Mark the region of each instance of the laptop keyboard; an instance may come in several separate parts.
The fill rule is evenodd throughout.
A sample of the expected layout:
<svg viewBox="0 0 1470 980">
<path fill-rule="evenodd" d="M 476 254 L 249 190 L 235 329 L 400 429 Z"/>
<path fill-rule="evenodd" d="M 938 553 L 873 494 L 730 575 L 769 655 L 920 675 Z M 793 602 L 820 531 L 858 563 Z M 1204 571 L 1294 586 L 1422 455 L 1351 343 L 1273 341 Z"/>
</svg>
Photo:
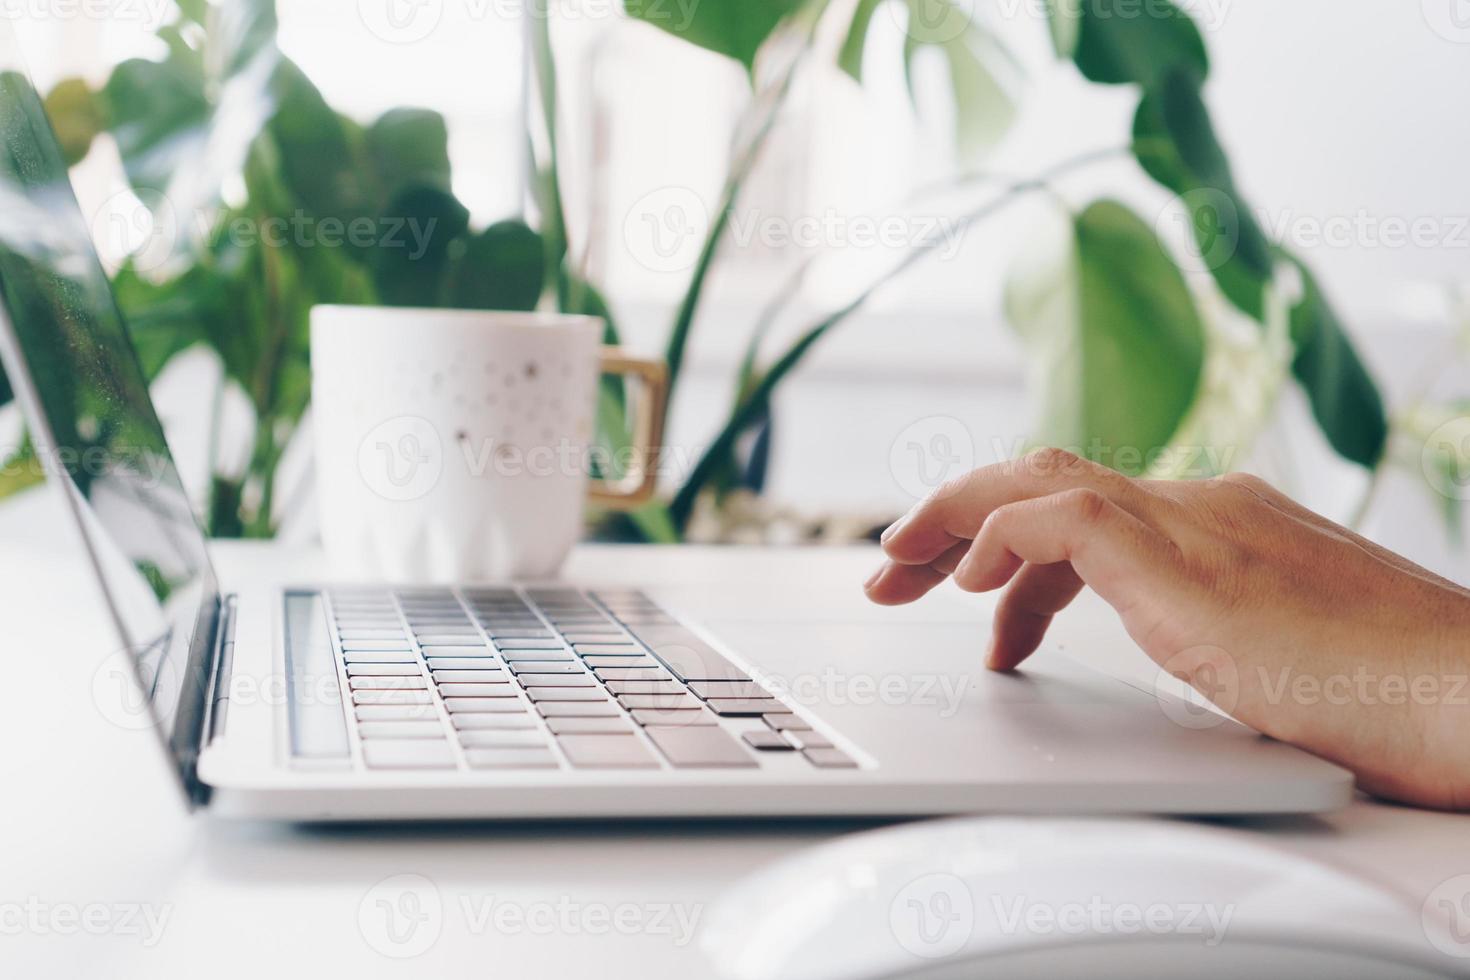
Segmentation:
<svg viewBox="0 0 1470 980">
<path fill-rule="evenodd" d="M 326 593 L 329 618 L 347 682 L 362 761 L 370 769 L 550 770 L 555 769 L 755 769 L 792 756 L 815 769 L 856 769 L 856 762 L 800 715 L 642 593 L 624 589 L 533 588 L 419 589 L 349 588 Z"/>
</svg>

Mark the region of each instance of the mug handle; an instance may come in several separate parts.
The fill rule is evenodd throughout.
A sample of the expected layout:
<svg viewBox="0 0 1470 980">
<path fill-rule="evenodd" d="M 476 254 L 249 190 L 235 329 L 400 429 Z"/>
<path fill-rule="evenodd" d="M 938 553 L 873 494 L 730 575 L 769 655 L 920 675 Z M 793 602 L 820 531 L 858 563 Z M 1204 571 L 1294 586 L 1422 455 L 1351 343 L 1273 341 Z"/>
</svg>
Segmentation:
<svg viewBox="0 0 1470 980">
<path fill-rule="evenodd" d="M 602 347 L 601 374 L 624 375 L 638 379 L 643 389 L 635 400 L 636 414 L 632 428 L 633 459 L 626 473 L 615 481 L 604 478 L 592 480 L 588 495 L 593 503 L 613 510 L 632 510 L 647 502 L 655 495 L 668 389 L 667 367 L 662 361 L 636 357 L 618 347 Z"/>
</svg>

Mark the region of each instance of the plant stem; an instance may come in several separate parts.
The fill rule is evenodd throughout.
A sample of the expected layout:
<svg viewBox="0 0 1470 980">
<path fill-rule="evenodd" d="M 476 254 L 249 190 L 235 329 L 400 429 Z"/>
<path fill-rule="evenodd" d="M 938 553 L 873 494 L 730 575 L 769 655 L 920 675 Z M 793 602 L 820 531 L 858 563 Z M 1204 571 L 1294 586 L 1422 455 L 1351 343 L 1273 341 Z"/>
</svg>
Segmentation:
<svg viewBox="0 0 1470 980">
<path fill-rule="evenodd" d="M 908 270 L 938 247 L 934 244 L 925 244 L 908 253 L 892 268 L 867 285 L 854 299 L 809 327 L 796 341 L 762 376 L 711 443 L 670 505 L 670 515 L 681 532 L 686 526 L 699 493 L 721 462 L 727 458 L 740 436 L 764 411 L 775 388 L 801 361 L 814 345 L 831 329 L 862 307 L 876 291 Z M 955 230 L 962 231 L 1000 211 L 1028 193 L 1048 188 L 1050 182 L 1066 174 L 1094 163 L 1126 153 L 1126 149 L 1109 148 L 1079 155 L 1052 166 L 1035 177 L 1012 182 L 994 199 L 958 219 Z"/>
<path fill-rule="evenodd" d="M 741 151 L 736 154 L 722 189 L 719 206 L 705 238 L 688 287 L 679 306 L 666 348 L 665 359 L 668 371 L 668 405 L 672 405 L 672 396 L 681 371 L 689 336 L 704 286 L 743 183 L 748 176 L 773 130 L 800 67 L 811 48 L 818 20 L 814 18 L 798 52 L 792 56 L 789 66 L 763 105 L 761 98 L 753 101 L 750 112 L 764 109 L 765 113 Z"/>
<path fill-rule="evenodd" d="M 566 276 L 565 261 L 569 246 L 560 186 L 559 150 L 557 133 L 558 97 L 555 62 L 549 27 L 550 14 L 548 0 L 532 0 L 527 12 L 527 44 L 534 69 L 537 89 L 547 145 L 547 158 L 544 179 L 538 179 L 534 145 L 528 128 L 527 135 L 527 151 L 533 183 L 540 191 L 537 196 L 542 212 L 542 223 L 547 249 L 548 281 L 553 283 L 560 309 L 566 309 L 574 298 Z"/>
</svg>

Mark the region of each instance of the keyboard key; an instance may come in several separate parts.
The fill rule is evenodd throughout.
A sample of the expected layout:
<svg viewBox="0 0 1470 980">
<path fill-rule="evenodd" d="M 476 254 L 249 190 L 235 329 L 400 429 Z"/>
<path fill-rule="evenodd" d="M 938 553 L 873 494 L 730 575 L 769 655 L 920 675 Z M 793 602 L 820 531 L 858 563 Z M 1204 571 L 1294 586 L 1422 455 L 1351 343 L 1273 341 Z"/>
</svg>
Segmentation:
<svg viewBox="0 0 1470 980">
<path fill-rule="evenodd" d="M 657 760 L 635 735 L 629 734 L 604 735 L 600 734 L 572 734 L 557 736 L 558 743 L 574 766 L 580 768 L 658 768 Z"/>
<path fill-rule="evenodd" d="M 499 661 L 488 655 L 483 658 L 444 658 L 432 657 L 427 660 L 428 665 L 432 671 L 437 673 L 446 670 L 457 672 L 469 672 L 493 674 L 503 674 L 502 666 Z"/>
<path fill-rule="evenodd" d="M 779 706 L 780 703 L 769 698 L 760 699 L 738 698 L 712 698 L 707 701 L 708 706 L 718 714 L 724 716 L 759 716 L 771 711 L 774 706 Z"/>
<path fill-rule="evenodd" d="M 405 640 L 406 636 L 401 628 L 388 628 L 343 628 L 339 630 L 339 636 L 343 641 L 364 640 Z"/>
<path fill-rule="evenodd" d="M 563 649 L 565 645 L 548 632 L 544 639 L 531 636 L 514 636 L 508 639 L 495 638 L 495 646 L 499 649 Z"/>
<path fill-rule="evenodd" d="M 702 709 L 675 709 L 671 710 L 649 709 L 635 709 L 630 712 L 634 720 L 640 725 L 647 726 L 651 725 L 664 727 L 707 726 L 716 724 L 716 716 L 710 712 Z"/>
<path fill-rule="evenodd" d="M 421 676 L 420 667 L 415 663 L 389 663 L 385 664 L 348 664 L 346 670 L 348 677 L 379 676 Z"/>
<path fill-rule="evenodd" d="M 432 704 L 432 698 L 427 690 L 367 690 L 351 692 L 354 705 L 397 705 Z"/>
<path fill-rule="evenodd" d="M 553 642 L 560 646 L 553 632 L 542 627 L 530 628 L 512 628 L 496 628 L 489 631 L 491 638 L 496 641 L 498 646 L 503 644 L 512 645 L 508 641 L 517 640 L 529 641 L 524 645 L 528 646 L 535 641 Z"/>
<path fill-rule="evenodd" d="M 411 650 L 410 644 L 406 640 L 348 640 L 341 642 L 342 649 L 346 652 L 396 651 Z"/>
<path fill-rule="evenodd" d="M 833 748 L 811 748 L 803 751 L 803 755 L 813 764 L 820 768 L 857 768 L 856 762 L 840 750 Z"/>
<path fill-rule="evenodd" d="M 580 644 L 574 644 L 573 648 L 579 656 L 638 657 L 647 658 L 646 652 L 640 647 L 631 643 L 623 644 Z"/>
<path fill-rule="evenodd" d="M 509 663 L 509 670 L 515 675 L 530 674 L 555 674 L 578 675 L 585 674 L 584 668 L 572 659 L 568 658 L 567 662 L 542 660 L 516 661 Z"/>
<path fill-rule="evenodd" d="M 443 738 L 445 734 L 442 724 L 437 719 L 432 721 L 384 721 L 360 722 L 358 726 L 359 736 L 364 739 L 385 738 Z"/>
<path fill-rule="evenodd" d="M 591 655 L 583 656 L 582 661 L 585 665 L 592 668 L 633 669 L 655 669 L 664 673 L 668 673 L 657 660 L 646 654 L 641 653 L 631 656 Z"/>
<path fill-rule="evenodd" d="M 470 767 L 476 769 L 557 769 L 558 764 L 554 755 L 548 748 L 477 748 L 465 750 L 465 758 Z"/>
<path fill-rule="evenodd" d="M 576 663 L 576 658 L 570 653 L 562 649 L 551 650 L 546 649 L 542 650 L 501 650 L 501 657 L 508 663 L 515 663 L 527 661 L 542 662 L 557 662 Z"/>
<path fill-rule="evenodd" d="M 772 728 L 779 731 L 806 731 L 811 729 L 810 725 L 798 715 L 788 712 L 768 712 L 763 716 L 766 723 Z"/>
<path fill-rule="evenodd" d="M 467 748 L 510 748 L 547 747 L 547 736 L 539 730 L 466 730 L 459 733 L 460 743 Z"/>
<path fill-rule="evenodd" d="M 673 676 L 660 667 L 625 668 L 621 667 L 594 667 L 593 671 L 599 679 L 610 682 L 615 681 L 631 682 L 636 681 L 662 681 L 673 682 Z"/>
<path fill-rule="evenodd" d="M 547 725 L 554 734 L 621 734 L 633 731 L 632 725 L 623 718 L 611 716 L 607 717 L 558 717 L 548 719 Z"/>
<path fill-rule="evenodd" d="M 471 659 L 493 657 L 495 652 L 489 647 L 482 645 L 425 645 L 424 652 L 426 658 L 437 659 L 457 659 L 466 658 Z"/>
<path fill-rule="evenodd" d="M 526 693 L 533 702 L 552 701 L 572 701 L 599 702 L 607 700 L 607 694 L 599 688 L 593 687 L 582 688 L 578 687 L 559 688 L 555 687 L 526 687 Z"/>
<path fill-rule="evenodd" d="M 630 642 L 626 634 L 619 632 L 591 632 L 567 630 L 562 633 L 565 640 L 571 643 L 589 645 L 605 644 L 620 645 Z"/>
<path fill-rule="evenodd" d="M 380 721 L 419 721 L 439 718 L 438 710 L 432 703 L 412 705 L 359 705 L 354 708 L 355 715 L 360 722 Z"/>
<path fill-rule="evenodd" d="M 544 718 L 581 717 L 621 717 L 622 713 L 616 705 L 610 701 L 589 702 L 543 701 L 536 703 L 536 709 Z"/>
<path fill-rule="evenodd" d="M 522 686 L 544 688 L 594 688 L 598 686 L 595 678 L 588 673 L 566 674 L 555 674 L 524 672 L 517 672 L 516 679 Z"/>
<path fill-rule="evenodd" d="M 455 729 L 462 731 L 473 730 L 525 730 L 538 728 L 534 718 L 526 712 L 512 714 L 460 713 L 451 716 L 451 721 Z"/>
<path fill-rule="evenodd" d="M 614 695 L 634 695 L 649 694 L 653 695 L 676 694 L 683 694 L 682 689 L 671 678 L 666 680 L 609 681 L 606 686 Z"/>
<path fill-rule="evenodd" d="M 348 664 L 367 663 L 416 663 L 418 658 L 411 650 L 400 651 L 344 651 L 343 658 Z"/>
<path fill-rule="evenodd" d="M 789 751 L 794 748 L 793 744 L 785 738 L 781 732 L 767 729 L 745 732 L 742 736 L 745 742 L 755 749 L 765 751 Z"/>
<path fill-rule="evenodd" d="M 825 736 L 813 731 L 786 731 L 785 736 L 794 747 L 799 750 L 833 748 L 833 743 Z"/>
<path fill-rule="evenodd" d="M 638 627 L 633 630 L 640 640 L 680 679 L 685 681 L 704 680 L 750 680 L 746 673 L 688 630 L 681 627 Z"/>
<path fill-rule="evenodd" d="M 477 633 L 472 630 L 463 635 L 450 632 L 424 633 L 416 633 L 416 638 L 423 647 L 462 644 L 479 637 Z"/>
<path fill-rule="evenodd" d="M 357 676 L 349 677 L 349 686 L 351 690 L 422 690 L 427 688 L 427 683 L 422 676 L 417 674 L 413 676 L 402 675 L 394 676 Z"/>
<path fill-rule="evenodd" d="M 688 685 L 689 690 L 701 699 L 722 698 L 747 699 L 761 699 L 774 697 L 759 684 L 749 681 L 690 681 Z"/>
<path fill-rule="evenodd" d="M 690 695 L 678 691 L 667 694 L 630 694 L 620 695 L 618 700 L 626 709 L 652 709 L 661 710 L 694 709 L 700 707 L 700 702 Z"/>
<path fill-rule="evenodd" d="M 495 669 L 433 669 L 432 675 L 437 684 L 456 683 L 482 683 L 509 682 L 508 676 L 503 670 Z"/>
<path fill-rule="evenodd" d="M 454 767 L 454 760 L 447 740 L 407 739 L 373 739 L 362 743 L 363 757 L 368 767 L 387 769 L 449 769 Z"/>
<path fill-rule="evenodd" d="M 513 685 L 508 681 L 497 683 L 440 683 L 438 687 L 439 693 L 446 698 L 492 698 L 515 697 L 516 693 Z"/>
<path fill-rule="evenodd" d="M 675 767 L 686 768 L 718 767 L 723 768 L 755 768 L 759 764 L 731 735 L 717 727 L 684 726 L 667 728 L 647 727 L 644 731 Z"/>
<path fill-rule="evenodd" d="M 452 714 L 469 713 L 494 713 L 505 714 L 524 713 L 524 706 L 519 698 L 445 698 L 445 708 Z"/>
</svg>

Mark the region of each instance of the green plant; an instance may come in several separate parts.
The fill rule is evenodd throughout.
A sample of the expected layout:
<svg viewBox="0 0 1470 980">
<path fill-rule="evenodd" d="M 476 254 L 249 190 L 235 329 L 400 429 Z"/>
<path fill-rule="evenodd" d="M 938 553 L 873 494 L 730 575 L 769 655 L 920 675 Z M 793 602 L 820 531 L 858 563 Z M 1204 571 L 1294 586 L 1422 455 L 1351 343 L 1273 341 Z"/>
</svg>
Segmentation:
<svg viewBox="0 0 1470 980">
<path fill-rule="evenodd" d="M 511 221 L 475 233 L 451 191 L 443 120 L 427 110 L 395 109 L 364 128 L 332 110 L 302 73 L 276 50 L 271 0 L 183 0 L 178 21 L 160 32 L 169 53 L 162 62 L 126 62 L 97 93 L 70 81 L 53 90 L 48 106 L 73 158 L 82 155 L 99 129 L 113 133 L 139 196 L 217 216 L 211 228 L 303 215 L 310 220 L 417 220 L 435 228 L 431 247 L 415 260 L 376 243 L 330 250 L 241 244 L 237 236 L 185 237 L 160 270 L 123 267 L 116 286 L 151 372 L 192 343 L 206 343 L 219 353 L 228 378 L 249 393 L 259 423 L 246 473 L 217 475 L 210 524 L 216 534 L 269 534 L 274 466 L 307 401 L 306 310 L 315 302 L 374 302 L 528 308 L 540 303 L 606 317 L 610 342 L 619 334 L 607 303 L 574 262 L 562 205 L 557 79 L 548 0 L 533 0 L 528 12 L 537 110 L 527 144 L 534 164 L 539 231 Z M 1202 97 L 1210 66 L 1202 37 L 1190 17 L 1167 0 L 1141 6 L 1128 0 L 1048 0 L 1049 26 L 1056 53 L 1096 85 L 1129 86 L 1140 96 L 1130 145 L 1059 162 L 1045 172 L 1004 182 L 957 224 L 964 229 L 1096 160 L 1128 155 L 1185 210 L 1218 290 L 1240 314 L 1260 324 L 1265 361 L 1302 385 L 1327 441 L 1343 457 L 1370 469 L 1380 466 L 1389 430 L 1378 391 L 1308 269 L 1266 238 L 1236 186 Z M 1019 265 L 1010 273 L 1007 314 L 1050 378 L 1043 440 L 1073 446 L 1158 447 L 1213 431 L 1203 412 L 1202 381 L 1213 344 L 1208 318 L 1151 225 L 1117 202 L 1102 199 L 1066 215 L 1067 239 L 1039 264 Z M 672 384 L 677 384 L 712 269 L 747 177 L 763 152 L 797 74 L 813 61 L 823 19 L 842 18 L 837 64 L 859 84 L 871 20 L 884 2 L 908 7 L 905 64 L 930 49 L 946 64 L 954 101 L 957 145 L 968 167 L 1000 138 L 1015 112 L 1006 92 L 1017 69 L 1000 40 L 954 0 L 700 0 L 677 25 L 656 0 L 625 0 L 627 14 L 745 66 L 753 91 L 717 209 L 669 331 L 665 355 Z M 703 495 L 720 496 L 738 482 L 741 440 L 769 418 L 773 394 L 809 352 L 881 287 L 928 255 L 919 247 L 771 358 L 760 356 L 768 327 L 797 291 L 799 268 L 753 323 L 729 416 L 673 496 L 629 516 L 623 531 L 651 541 L 678 541 Z M 624 441 L 622 390 L 609 381 L 601 393 L 599 439 L 617 449 Z M 231 173 L 244 173 L 244 195 L 225 193 Z M 183 172 L 214 175 L 182 184 Z"/>
</svg>

